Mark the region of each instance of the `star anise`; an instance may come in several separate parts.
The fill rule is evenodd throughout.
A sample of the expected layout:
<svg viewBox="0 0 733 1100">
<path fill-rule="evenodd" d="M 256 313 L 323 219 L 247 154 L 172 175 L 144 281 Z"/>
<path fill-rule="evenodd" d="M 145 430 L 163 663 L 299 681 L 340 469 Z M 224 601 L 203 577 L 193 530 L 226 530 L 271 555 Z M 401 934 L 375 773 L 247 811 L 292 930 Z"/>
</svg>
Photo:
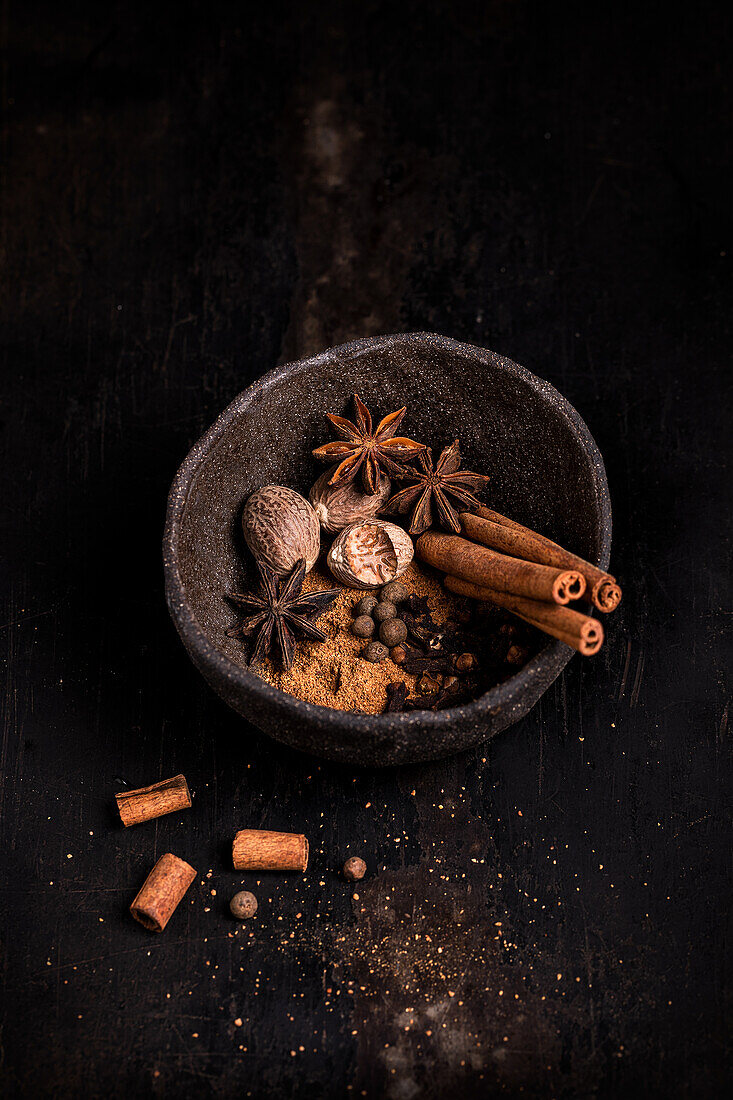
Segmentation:
<svg viewBox="0 0 733 1100">
<path fill-rule="evenodd" d="M 444 449 L 434 468 L 431 448 L 417 455 L 421 470 L 403 470 L 402 476 L 415 482 L 394 495 L 384 507 L 384 511 L 394 513 L 405 513 L 414 508 L 409 529 L 410 534 L 419 535 L 433 524 L 433 504 L 441 526 L 456 533 L 460 533 L 461 527 L 457 512 L 449 497 L 458 502 L 461 511 L 473 511 L 480 506 L 480 501 L 471 493 L 481 491 L 489 480 L 487 476 L 464 470 L 459 470 L 461 460 L 458 439 Z"/>
<path fill-rule="evenodd" d="M 377 490 L 380 478 L 380 470 L 387 474 L 396 474 L 403 469 L 402 463 L 411 461 L 425 450 L 425 446 L 405 437 L 398 437 L 393 435 L 404 418 L 406 406 L 385 416 L 374 429 L 370 413 L 357 394 L 354 393 L 355 423 L 341 416 L 326 414 L 341 439 L 315 449 L 312 454 L 319 460 L 338 464 L 329 481 L 330 485 L 351 482 L 361 469 L 363 487 L 367 493 L 374 494 Z"/>
<path fill-rule="evenodd" d="M 313 591 L 305 594 L 301 592 L 306 570 L 306 562 L 301 558 L 286 577 L 281 578 L 268 566 L 262 562 L 257 563 L 261 581 L 259 595 L 234 593 L 227 597 L 246 614 L 237 626 L 226 632 L 228 636 L 256 634 L 256 641 L 248 662 L 252 666 L 277 649 L 283 667 L 287 670 L 292 667 L 295 648 L 295 635 L 300 634 L 311 640 L 321 642 L 327 635 L 306 616 L 318 617 L 340 594 L 340 589 Z"/>
</svg>

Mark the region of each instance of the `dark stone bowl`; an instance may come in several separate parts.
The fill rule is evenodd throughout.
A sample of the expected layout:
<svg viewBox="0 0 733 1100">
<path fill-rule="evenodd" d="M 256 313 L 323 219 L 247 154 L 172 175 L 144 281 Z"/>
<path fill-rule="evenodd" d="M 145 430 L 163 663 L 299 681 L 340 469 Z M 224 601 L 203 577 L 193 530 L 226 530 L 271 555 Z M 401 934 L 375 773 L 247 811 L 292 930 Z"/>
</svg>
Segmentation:
<svg viewBox="0 0 733 1100">
<path fill-rule="evenodd" d="M 435 451 L 459 436 L 466 467 L 490 474 L 489 505 L 542 532 L 602 568 L 608 567 L 611 537 L 611 510 L 603 460 L 582 418 L 553 387 L 511 361 L 490 351 L 422 332 L 363 339 L 275 369 L 238 396 L 190 452 L 176 476 L 169 495 L 164 543 L 166 594 L 170 612 L 191 659 L 215 691 L 236 711 L 276 740 L 316 755 L 360 765 L 387 765 L 433 759 L 461 751 L 488 739 L 524 716 L 568 663 L 574 651 L 553 639 L 514 676 L 471 703 L 442 711 L 364 716 L 309 704 L 275 689 L 243 666 L 241 641 L 224 636 L 235 617 L 222 594 L 242 587 L 246 558 L 239 528 L 242 503 L 253 490 L 269 482 L 291 486 L 306 495 L 319 470 L 310 450 L 331 438 L 324 411 L 346 412 L 355 390 L 378 416 L 406 404 L 405 434 L 432 444 Z"/>
</svg>

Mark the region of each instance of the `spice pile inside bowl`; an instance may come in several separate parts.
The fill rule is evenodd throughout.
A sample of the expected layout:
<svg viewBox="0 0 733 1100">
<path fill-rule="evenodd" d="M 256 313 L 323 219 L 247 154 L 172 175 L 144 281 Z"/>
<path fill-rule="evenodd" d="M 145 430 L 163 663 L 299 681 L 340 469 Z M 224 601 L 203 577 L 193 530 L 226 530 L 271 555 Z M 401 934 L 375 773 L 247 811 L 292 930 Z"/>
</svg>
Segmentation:
<svg viewBox="0 0 733 1100">
<path fill-rule="evenodd" d="M 312 703 L 368 714 L 449 707 L 469 701 L 514 674 L 542 646 L 543 634 L 555 637 L 584 655 L 596 654 L 604 641 L 603 627 L 587 605 L 608 613 L 618 605 L 622 592 L 613 577 L 538 534 L 480 504 L 490 477 L 462 468 L 459 440 L 444 448 L 435 462 L 430 446 L 396 434 L 406 414 L 406 407 L 388 414 L 375 426 L 365 404 L 354 394 L 354 419 L 326 414 L 338 438 L 314 450 L 314 457 L 330 466 L 314 483 L 307 500 L 289 487 L 266 484 L 244 502 L 242 532 L 259 570 L 259 587 L 253 592 L 226 594 L 241 617 L 227 633 L 243 639 L 243 655 L 255 672 L 282 691 Z"/>
</svg>

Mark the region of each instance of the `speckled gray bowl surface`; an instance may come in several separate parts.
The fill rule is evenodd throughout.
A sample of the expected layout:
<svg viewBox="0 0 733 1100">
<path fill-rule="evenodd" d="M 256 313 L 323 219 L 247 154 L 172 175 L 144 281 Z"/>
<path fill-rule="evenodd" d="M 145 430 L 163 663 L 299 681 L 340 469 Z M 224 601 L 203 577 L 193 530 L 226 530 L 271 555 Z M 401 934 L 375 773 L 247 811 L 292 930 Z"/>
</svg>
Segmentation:
<svg viewBox="0 0 733 1100">
<path fill-rule="evenodd" d="M 608 567 L 611 538 L 611 511 L 603 460 L 581 417 L 554 388 L 519 365 L 492 352 L 433 334 L 417 333 L 362 339 L 271 371 L 237 397 L 191 450 L 176 476 L 169 495 L 164 544 L 166 595 L 171 615 L 192 660 L 216 692 L 236 711 L 278 741 L 317 755 L 361 765 L 384 765 L 438 758 L 463 750 L 491 737 L 524 716 L 564 668 L 574 651 L 553 639 L 517 674 L 471 703 L 445 710 L 365 716 L 305 703 L 272 687 L 244 666 L 241 641 L 224 635 L 234 616 L 222 593 L 242 588 L 249 570 L 238 525 L 243 503 L 253 490 L 267 483 L 285 484 L 306 494 L 319 470 L 310 450 L 331 438 L 324 411 L 348 412 L 352 395 L 356 390 L 377 417 L 407 404 L 404 433 L 439 449 L 459 437 L 465 466 L 491 475 L 487 504 L 538 530 L 603 568 Z"/>
</svg>

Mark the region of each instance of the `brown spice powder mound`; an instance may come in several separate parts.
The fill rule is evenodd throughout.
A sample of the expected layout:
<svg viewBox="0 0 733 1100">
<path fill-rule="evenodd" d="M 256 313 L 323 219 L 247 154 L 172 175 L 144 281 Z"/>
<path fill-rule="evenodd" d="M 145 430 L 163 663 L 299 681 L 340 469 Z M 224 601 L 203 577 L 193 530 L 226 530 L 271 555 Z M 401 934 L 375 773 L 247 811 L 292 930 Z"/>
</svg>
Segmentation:
<svg viewBox="0 0 733 1100">
<path fill-rule="evenodd" d="M 405 682 L 410 694 L 415 694 L 416 677 L 404 671 L 388 658 L 377 664 L 367 661 L 360 655 L 368 641 L 352 635 L 353 607 L 367 592 L 344 588 L 337 600 L 316 622 L 329 635 L 322 644 L 298 640 L 293 667 L 287 673 L 267 661 L 252 670 L 275 687 L 304 701 L 341 710 L 381 714 L 387 702 L 387 684 Z M 440 624 L 456 612 L 462 602 L 443 589 L 437 574 L 429 572 L 414 560 L 399 579 L 411 593 L 427 598 L 433 618 Z M 303 591 L 333 588 L 336 583 L 320 561 L 305 578 Z"/>
</svg>

